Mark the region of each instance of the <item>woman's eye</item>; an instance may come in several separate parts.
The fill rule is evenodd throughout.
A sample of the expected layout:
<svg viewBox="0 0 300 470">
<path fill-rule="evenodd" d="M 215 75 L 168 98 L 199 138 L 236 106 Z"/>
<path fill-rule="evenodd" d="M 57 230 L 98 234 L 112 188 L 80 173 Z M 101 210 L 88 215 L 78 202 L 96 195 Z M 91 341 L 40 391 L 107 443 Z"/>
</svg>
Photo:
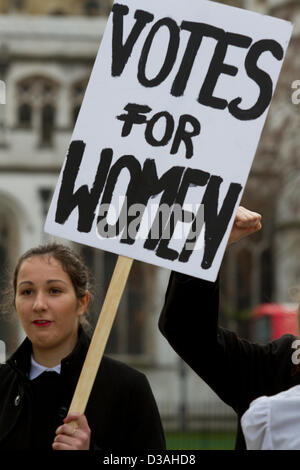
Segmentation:
<svg viewBox="0 0 300 470">
<path fill-rule="evenodd" d="M 25 296 L 27 296 L 31 294 L 32 293 L 32 289 L 26 289 L 22 291 L 21 294 Z"/>
<path fill-rule="evenodd" d="M 55 288 L 51 288 L 50 291 L 50 293 L 54 294 L 58 294 L 61 293 L 61 289 Z"/>
</svg>

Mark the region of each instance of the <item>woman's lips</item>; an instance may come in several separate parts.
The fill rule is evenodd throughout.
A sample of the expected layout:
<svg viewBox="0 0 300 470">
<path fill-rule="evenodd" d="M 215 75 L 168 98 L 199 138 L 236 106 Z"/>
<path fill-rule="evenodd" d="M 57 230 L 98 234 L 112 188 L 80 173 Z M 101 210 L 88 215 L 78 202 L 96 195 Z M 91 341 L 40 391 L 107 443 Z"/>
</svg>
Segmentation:
<svg viewBox="0 0 300 470">
<path fill-rule="evenodd" d="M 35 320 L 34 322 L 33 320 L 33 324 L 40 327 L 45 327 L 50 325 L 51 323 L 51 321 L 47 320 Z"/>
</svg>

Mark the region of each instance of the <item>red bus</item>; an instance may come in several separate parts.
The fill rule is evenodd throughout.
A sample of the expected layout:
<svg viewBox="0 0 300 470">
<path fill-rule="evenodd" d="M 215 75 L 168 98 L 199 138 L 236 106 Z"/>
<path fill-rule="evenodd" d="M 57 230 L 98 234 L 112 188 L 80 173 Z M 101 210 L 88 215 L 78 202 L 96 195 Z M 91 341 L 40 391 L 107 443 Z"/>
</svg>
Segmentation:
<svg viewBox="0 0 300 470">
<path fill-rule="evenodd" d="M 263 303 L 254 308 L 251 320 L 251 340 L 260 343 L 266 343 L 278 338 L 284 334 L 292 334 L 296 336 L 299 334 L 298 325 L 298 304 L 292 303 L 283 304 L 269 303 Z"/>
</svg>

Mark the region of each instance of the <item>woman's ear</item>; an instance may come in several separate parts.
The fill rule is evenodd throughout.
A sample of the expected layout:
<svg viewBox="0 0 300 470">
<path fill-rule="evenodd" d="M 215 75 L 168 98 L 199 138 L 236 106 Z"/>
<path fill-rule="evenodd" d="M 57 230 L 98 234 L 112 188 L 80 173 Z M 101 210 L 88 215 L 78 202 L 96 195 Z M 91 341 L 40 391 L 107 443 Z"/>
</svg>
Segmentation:
<svg viewBox="0 0 300 470">
<path fill-rule="evenodd" d="M 84 296 L 79 298 L 78 300 L 79 304 L 79 316 L 83 315 L 86 311 L 87 310 L 90 298 L 90 293 L 87 289 Z"/>
</svg>

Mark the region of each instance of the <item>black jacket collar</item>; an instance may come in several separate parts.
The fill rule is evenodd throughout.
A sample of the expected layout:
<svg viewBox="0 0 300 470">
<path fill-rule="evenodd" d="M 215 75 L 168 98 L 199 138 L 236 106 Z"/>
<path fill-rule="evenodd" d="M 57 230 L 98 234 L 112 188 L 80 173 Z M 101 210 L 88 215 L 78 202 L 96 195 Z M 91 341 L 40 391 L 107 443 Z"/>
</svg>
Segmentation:
<svg viewBox="0 0 300 470">
<path fill-rule="evenodd" d="M 79 326 L 77 342 L 72 352 L 61 361 L 61 374 L 69 373 L 71 377 L 76 370 L 78 376 L 78 369 L 81 370 L 89 345 L 90 339 L 81 326 Z M 31 365 L 32 343 L 27 336 L 18 348 L 7 361 L 7 364 L 15 370 L 20 375 L 24 378 L 28 379 Z"/>
</svg>

